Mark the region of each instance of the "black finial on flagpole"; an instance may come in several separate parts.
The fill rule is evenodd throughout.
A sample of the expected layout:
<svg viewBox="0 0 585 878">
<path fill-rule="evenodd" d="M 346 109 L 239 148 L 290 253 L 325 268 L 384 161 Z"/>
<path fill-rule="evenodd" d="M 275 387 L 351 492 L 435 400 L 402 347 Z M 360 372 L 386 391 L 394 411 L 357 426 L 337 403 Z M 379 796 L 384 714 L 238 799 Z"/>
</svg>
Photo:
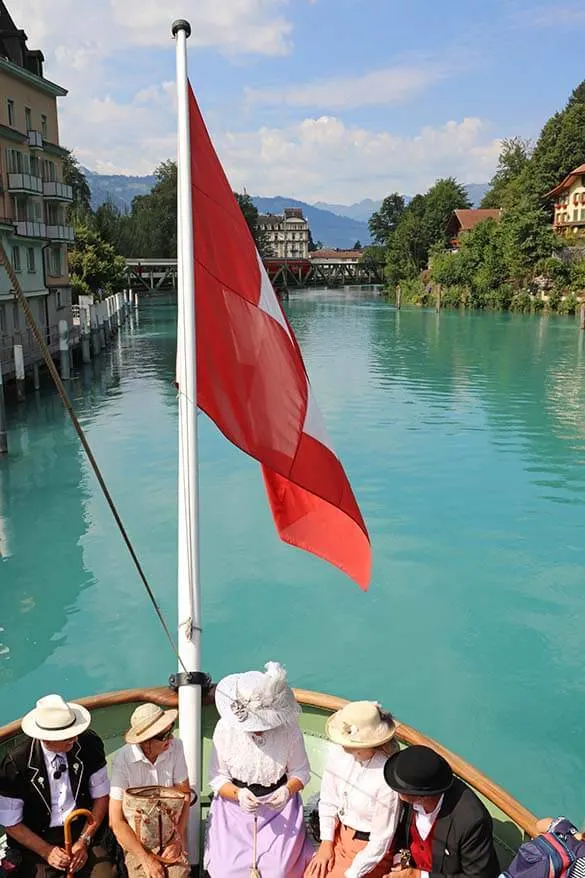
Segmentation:
<svg viewBox="0 0 585 878">
<path fill-rule="evenodd" d="M 182 30 L 186 32 L 186 39 L 191 35 L 191 26 L 189 22 L 183 19 L 175 21 L 172 25 L 171 31 L 174 39 L 177 36 L 178 32 Z"/>
</svg>

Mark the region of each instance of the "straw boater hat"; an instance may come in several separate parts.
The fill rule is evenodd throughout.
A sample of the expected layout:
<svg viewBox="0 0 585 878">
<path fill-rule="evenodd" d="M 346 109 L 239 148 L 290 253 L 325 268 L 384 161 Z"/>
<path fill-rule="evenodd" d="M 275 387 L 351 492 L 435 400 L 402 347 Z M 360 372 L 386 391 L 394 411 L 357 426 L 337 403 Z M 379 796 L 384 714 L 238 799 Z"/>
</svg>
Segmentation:
<svg viewBox="0 0 585 878">
<path fill-rule="evenodd" d="M 396 727 L 390 716 L 382 712 L 380 707 L 376 702 L 359 701 L 348 704 L 328 718 L 326 725 L 326 733 L 331 741 L 344 747 L 353 749 L 378 747 L 390 741 L 395 735 Z"/>
<path fill-rule="evenodd" d="M 221 680 L 216 687 L 215 696 L 216 706 L 221 717 L 232 726 L 237 727 L 246 732 L 262 732 L 294 722 L 301 711 L 287 682 L 286 670 L 278 662 L 268 662 L 265 666 L 265 673 L 254 671 L 229 675 Z"/>
<path fill-rule="evenodd" d="M 35 708 L 24 716 L 21 722 L 22 731 L 30 737 L 47 741 L 61 741 L 73 738 L 85 731 L 89 727 L 91 720 L 90 713 L 85 707 L 73 702 L 67 703 L 60 695 L 52 694 L 38 700 Z"/>
<path fill-rule="evenodd" d="M 453 772 L 447 761 L 432 749 L 422 745 L 413 745 L 397 753 L 389 758 L 384 767 L 384 776 L 387 784 L 395 791 L 407 795 L 424 797 L 429 796 L 437 796 L 447 791 L 453 783 Z"/>
<path fill-rule="evenodd" d="M 130 720 L 130 727 L 125 736 L 125 741 L 129 744 L 139 744 L 147 741 L 169 728 L 176 721 L 179 711 L 175 709 L 165 710 L 153 703 L 144 703 L 134 710 Z"/>
</svg>

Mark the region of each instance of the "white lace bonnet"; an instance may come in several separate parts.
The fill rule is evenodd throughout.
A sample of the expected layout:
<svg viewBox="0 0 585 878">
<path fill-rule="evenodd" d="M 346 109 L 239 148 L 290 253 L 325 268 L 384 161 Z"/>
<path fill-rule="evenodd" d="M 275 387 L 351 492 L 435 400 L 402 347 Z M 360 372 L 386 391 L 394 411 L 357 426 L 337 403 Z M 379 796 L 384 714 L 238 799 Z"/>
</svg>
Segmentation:
<svg viewBox="0 0 585 878">
<path fill-rule="evenodd" d="M 265 672 L 253 671 L 228 675 L 217 684 L 215 695 L 216 706 L 221 717 L 231 724 L 247 732 L 261 732 L 294 722 L 301 711 L 288 684 L 286 670 L 277 662 L 268 662 L 265 666 Z"/>
</svg>

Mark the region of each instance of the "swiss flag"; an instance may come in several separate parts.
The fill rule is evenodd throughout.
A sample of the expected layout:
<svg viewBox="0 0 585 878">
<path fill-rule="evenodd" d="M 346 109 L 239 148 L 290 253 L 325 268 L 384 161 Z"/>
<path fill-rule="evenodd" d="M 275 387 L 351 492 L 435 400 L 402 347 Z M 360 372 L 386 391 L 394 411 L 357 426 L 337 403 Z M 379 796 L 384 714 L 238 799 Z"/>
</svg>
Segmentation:
<svg viewBox="0 0 585 878">
<path fill-rule="evenodd" d="M 344 571 L 366 591 L 371 574 L 371 549 L 367 530 L 345 472 L 332 447 L 310 385 L 298 344 L 281 308 L 243 216 L 212 145 L 193 93 L 189 88 L 189 103 L 195 266 L 198 404 L 231 442 L 261 463 L 268 497 L 279 536 L 284 541 L 319 556 Z"/>
</svg>

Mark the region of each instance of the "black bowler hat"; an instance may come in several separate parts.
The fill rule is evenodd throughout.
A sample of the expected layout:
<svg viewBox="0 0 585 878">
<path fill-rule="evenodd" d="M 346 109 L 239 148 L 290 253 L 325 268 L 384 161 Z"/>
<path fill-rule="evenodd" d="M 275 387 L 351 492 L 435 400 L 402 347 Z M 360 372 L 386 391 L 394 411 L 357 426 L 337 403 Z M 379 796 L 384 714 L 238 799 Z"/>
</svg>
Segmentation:
<svg viewBox="0 0 585 878">
<path fill-rule="evenodd" d="M 429 747 L 418 745 L 414 745 L 398 752 L 390 757 L 386 762 L 384 768 L 384 775 L 386 783 L 398 793 L 416 796 L 434 796 L 444 793 L 451 785 L 453 781 L 453 772 L 445 759 Z"/>
</svg>

